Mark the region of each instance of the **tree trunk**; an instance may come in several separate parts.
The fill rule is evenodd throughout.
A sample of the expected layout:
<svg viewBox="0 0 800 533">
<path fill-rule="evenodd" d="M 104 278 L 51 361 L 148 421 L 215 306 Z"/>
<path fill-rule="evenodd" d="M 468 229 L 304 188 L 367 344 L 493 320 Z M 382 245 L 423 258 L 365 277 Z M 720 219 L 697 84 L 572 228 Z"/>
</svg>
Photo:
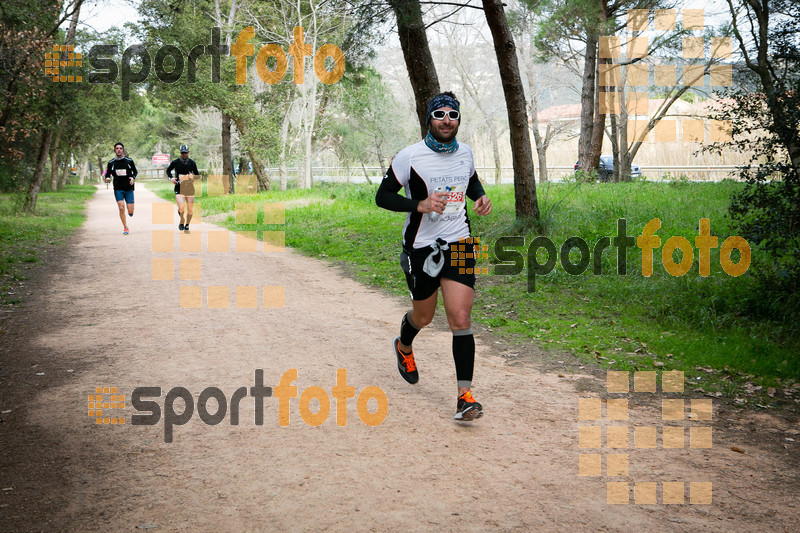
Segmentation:
<svg viewBox="0 0 800 533">
<path fill-rule="evenodd" d="M 624 80 L 619 90 L 620 96 L 620 113 L 618 118 L 612 115 L 612 144 L 615 140 L 617 145 L 613 147 L 614 151 L 615 170 L 614 177 L 615 181 L 629 181 L 631 172 L 632 158 L 630 148 L 628 144 L 627 127 L 629 115 L 627 109 L 627 103 L 625 93 L 625 89 L 626 85 Z M 616 126 L 616 133 L 613 132 Z"/>
<path fill-rule="evenodd" d="M 78 164 L 78 184 L 83 185 L 89 169 L 89 163 L 88 158 Z"/>
<path fill-rule="evenodd" d="M 65 44 L 69 45 L 73 44 L 76 32 L 79 19 L 80 12 L 82 1 L 76 3 L 74 12 L 72 16 L 65 40 Z"/>
<path fill-rule="evenodd" d="M 513 157 L 515 200 L 515 213 L 517 219 L 533 218 L 538 223 L 539 211 L 536 195 L 535 180 L 526 109 L 527 105 L 518 66 L 513 37 L 509 29 L 501 0 L 482 0 L 485 16 L 493 38 L 506 103 L 510 133 L 510 141 Z"/>
<path fill-rule="evenodd" d="M 381 142 L 376 138 L 375 144 L 376 146 L 376 154 L 381 170 L 381 176 L 385 175 L 387 171 L 383 155 L 381 148 Z"/>
<path fill-rule="evenodd" d="M 371 179 L 370 179 L 363 162 L 363 160 L 360 160 L 361 167 L 366 179 L 367 183 L 371 185 L 372 183 Z M 349 181 L 349 171 L 348 173 L 348 183 Z"/>
<path fill-rule="evenodd" d="M 539 175 L 540 177 L 539 182 L 541 183 L 547 180 L 545 151 L 541 134 L 539 130 L 538 121 L 534 120 L 531 126 L 531 130 L 533 134 L 539 166 Z"/>
<path fill-rule="evenodd" d="M 58 152 L 61 135 L 65 124 L 62 124 L 57 127 L 57 131 L 50 150 L 50 156 L 51 174 L 50 187 L 52 191 L 58 191 Z"/>
<path fill-rule="evenodd" d="M 621 145 L 621 150 L 619 170 L 620 173 L 619 178 L 620 181 L 630 181 L 631 172 L 632 170 L 632 157 L 630 151 L 623 145 Z"/>
<path fill-rule="evenodd" d="M 302 99 L 304 103 L 304 107 L 302 131 L 303 152 L 302 167 L 302 175 L 300 178 L 300 185 L 305 188 L 311 188 L 313 184 L 314 131 L 315 127 L 318 107 L 317 106 L 317 86 L 316 77 L 311 68 L 311 62 L 306 62 L 305 82 L 301 87 Z"/>
<path fill-rule="evenodd" d="M 619 169 L 619 174 L 618 178 L 621 182 L 624 176 L 630 176 L 632 162 L 629 151 L 627 130 L 629 117 L 627 99 L 627 67 L 622 69 L 623 77 L 619 89 L 620 111 L 617 126 L 618 131 L 616 135 L 619 153 L 620 153 L 618 161 L 615 154 L 615 160 Z"/>
<path fill-rule="evenodd" d="M 606 116 L 605 114 L 600 114 L 598 109 L 592 131 L 591 145 L 589 157 L 589 162 L 592 169 L 598 169 L 601 155 L 603 142 Z"/>
<path fill-rule="evenodd" d="M 257 178 L 259 190 L 270 190 L 271 186 L 269 178 L 264 168 L 264 166 L 253 150 L 248 150 L 248 155 L 252 164 L 254 172 Z"/>
<path fill-rule="evenodd" d="M 300 178 L 300 185 L 304 188 L 310 189 L 313 185 L 313 146 L 312 142 L 313 134 L 313 124 L 305 126 L 303 133 L 303 146 L 304 152 L 301 169 L 302 174 Z M 313 122 L 313 118 L 308 119 Z"/>
<path fill-rule="evenodd" d="M 231 152 L 231 117 L 223 111 L 222 116 L 222 168 L 223 180 L 227 182 L 223 184 L 226 194 L 235 194 L 235 179 L 233 173 L 233 166 Z"/>
<path fill-rule="evenodd" d="M 280 137 L 279 171 L 280 188 L 281 192 L 286 190 L 288 180 L 286 158 L 287 156 L 288 134 L 290 119 L 290 107 L 288 107 L 282 121 Z"/>
<path fill-rule="evenodd" d="M 603 141 L 605 130 L 606 115 L 600 112 L 601 92 L 599 74 L 599 64 L 608 62 L 610 59 L 601 59 L 597 65 L 598 71 L 595 77 L 596 84 L 595 87 L 594 110 L 594 122 L 592 128 L 591 140 L 589 156 L 590 169 L 598 169 L 602 150 Z"/>
<path fill-rule="evenodd" d="M 279 170 L 280 190 L 284 191 L 287 189 L 288 181 L 288 176 L 287 167 L 285 159 L 281 159 L 279 163 Z"/>
<path fill-rule="evenodd" d="M 247 153 L 253 168 L 253 171 L 257 177 L 258 187 L 258 191 L 266 190 L 270 190 L 270 181 L 263 164 L 253 149 L 249 146 L 250 142 L 246 140 L 248 130 L 247 125 L 243 117 L 231 117 L 241 136 L 246 142 L 244 143 L 247 148 Z M 244 167 L 246 160 L 242 155 L 239 159 L 239 174 L 247 173 Z"/>
<path fill-rule="evenodd" d="M 531 66 L 527 64 L 526 69 L 526 75 L 528 79 L 530 95 L 528 99 L 528 109 L 531 119 L 531 129 L 534 139 L 534 144 L 536 149 L 539 166 L 539 183 L 545 182 L 547 178 L 545 149 L 543 145 L 544 143 L 539 129 L 538 114 L 538 105 L 537 88 Z"/>
<path fill-rule="evenodd" d="M 26 194 L 23 205 L 23 210 L 30 213 L 34 212 L 38 198 L 39 193 L 43 179 L 53 132 L 52 128 L 48 128 L 43 131 L 38 158 L 38 164 Z"/>
<path fill-rule="evenodd" d="M 619 142 L 619 130 L 617 118 L 617 115 L 612 113 L 609 118 L 610 122 L 610 130 L 611 128 L 610 136 L 612 147 L 612 155 L 614 162 L 612 177 L 612 182 L 619 182 L 621 173 L 621 156 Z"/>
<path fill-rule="evenodd" d="M 59 189 L 64 189 L 66 185 L 71 169 L 70 154 L 71 156 L 71 146 L 68 146 L 65 151 L 64 158 L 64 165 L 59 182 Z"/>
<path fill-rule="evenodd" d="M 496 185 L 500 185 L 502 177 L 502 164 L 500 155 L 498 138 L 499 134 L 495 130 L 494 124 L 489 124 L 489 131 L 491 138 L 491 144 L 495 170 L 495 178 L 494 180 Z"/>
<path fill-rule="evenodd" d="M 578 160 L 580 169 L 588 172 L 596 168 L 590 165 L 590 158 L 593 130 L 595 123 L 595 97 L 597 62 L 597 49 L 599 38 L 595 31 L 589 31 L 587 35 L 587 40 L 584 58 L 584 70 L 582 78 L 581 106 L 580 130 Z"/>
<path fill-rule="evenodd" d="M 538 158 L 539 168 L 539 183 L 547 182 L 546 148 L 539 129 L 538 114 L 538 88 L 532 63 L 529 62 L 525 64 L 525 72 L 529 87 L 530 94 L 528 100 L 528 110 L 530 114 L 531 128 L 534 137 L 534 141 Z"/>
<path fill-rule="evenodd" d="M 427 134 L 427 102 L 440 91 L 438 78 L 429 46 L 419 0 L 388 0 L 396 16 L 399 38 L 411 84 L 415 97 L 416 108 L 422 137 Z"/>
<path fill-rule="evenodd" d="M 545 143 L 538 134 L 538 127 L 535 131 L 535 135 L 538 139 L 535 138 L 539 168 L 539 183 L 543 183 L 548 181 L 547 159 L 546 156 L 547 147 Z"/>
<path fill-rule="evenodd" d="M 222 165 L 223 185 L 226 194 L 235 194 L 235 176 L 232 157 L 231 142 L 231 125 L 232 117 L 222 110 L 221 128 L 222 146 L 221 145 L 222 157 Z M 217 27 L 221 28 L 225 36 L 225 43 L 229 50 L 232 43 L 232 35 L 238 9 L 237 1 L 235 0 L 230 3 L 228 13 L 223 19 L 222 10 L 219 0 L 214 0 L 214 20 Z"/>
</svg>

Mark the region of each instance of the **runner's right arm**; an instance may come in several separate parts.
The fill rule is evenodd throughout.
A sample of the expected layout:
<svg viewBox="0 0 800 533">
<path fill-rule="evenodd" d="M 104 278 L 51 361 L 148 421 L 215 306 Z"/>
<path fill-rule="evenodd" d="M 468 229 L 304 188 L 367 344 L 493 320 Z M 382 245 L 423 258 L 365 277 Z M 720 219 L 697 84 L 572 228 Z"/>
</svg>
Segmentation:
<svg viewBox="0 0 800 533">
<path fill-rule="evenodd" d="M 420 200 L 414 200 L 398 194 L 402 187 L 396 178 L 393 169 L 390 167 L 383 179 L 377 191 L 375 200 L 378 206 L 385 209 L 398 212 L 416 212 Z"/>
<path fill-rule="evenodd" d="M 167 168 L 166 171 L 167 176 L 170 181 L 173 179 L 172 174 L 172 170 L 175 168 L 176 162 L 174 159 Z"/>
<path fill-rule="evenodd" d="M 376 204 L 385 209 L 398 212 L 413 212 L 424 213 L 435 212 L 441 215 L 446 204 L 447 193 L 435 191 L 425 198 L 420 200 L 411 198 L 398 194 L 403 185 L 394 170 L 395 164 L 403 165 L 408 159 L 402 150 L 395 158 L 383 179 L 376 194 Z"/>
</svg>

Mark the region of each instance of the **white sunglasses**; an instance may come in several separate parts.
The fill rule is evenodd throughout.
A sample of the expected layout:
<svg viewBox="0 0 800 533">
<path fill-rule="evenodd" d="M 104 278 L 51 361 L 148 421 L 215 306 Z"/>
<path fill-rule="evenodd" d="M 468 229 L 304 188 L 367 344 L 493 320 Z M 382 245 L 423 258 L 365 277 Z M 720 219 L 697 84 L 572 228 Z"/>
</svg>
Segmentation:
<svg viewBox="0 0 800 533">
<path fill-rule="evenodd" d="M 452 120 L 459 120 L 460 116 L 459 111 L 453 110 L 448 111 L 440 110 L 432 111 L 431 116 L 433 119 L 442 120 L 447 116 Z"/>
</svg>

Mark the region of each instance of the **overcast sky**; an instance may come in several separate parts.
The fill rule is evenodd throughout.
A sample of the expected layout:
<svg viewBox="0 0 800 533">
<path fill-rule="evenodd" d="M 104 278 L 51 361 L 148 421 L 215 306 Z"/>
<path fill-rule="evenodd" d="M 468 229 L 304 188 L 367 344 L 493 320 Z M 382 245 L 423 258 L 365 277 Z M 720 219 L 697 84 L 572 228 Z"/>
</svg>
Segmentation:
<svg viewBox="0 0 800 533">
<path fill-rule="evenodd" d="M 81 23 L 102 32 L 112 27 L 121 27 L 127 22 L 135 22 L 140 18 L 137 9 L 140 0 L 89 0 L 82 9 L 81 16 Z M 687 0 L 685 7 L 695 9 L 703 8 L 708 10 L 707 16 L 717 23 L 720 21 L 720 13 L 722 13 L 722 18 L 726 18 L 727 8 L 720 0 Z M 712 21 L 706 21 L 707 24 Z"/>
<path fill-rule="evenodd" d="M 110 28 L 115 27 L 121 28 L 127 22 L 135 22 L 140 18 L 137 9 L 139 2 L 136 0 L 89 0 L 89 2 L 83 4 L 80 17 L 80 23 L 86 27 L 90 27 L 98 31 L 104 31 Z"/>
</svg>

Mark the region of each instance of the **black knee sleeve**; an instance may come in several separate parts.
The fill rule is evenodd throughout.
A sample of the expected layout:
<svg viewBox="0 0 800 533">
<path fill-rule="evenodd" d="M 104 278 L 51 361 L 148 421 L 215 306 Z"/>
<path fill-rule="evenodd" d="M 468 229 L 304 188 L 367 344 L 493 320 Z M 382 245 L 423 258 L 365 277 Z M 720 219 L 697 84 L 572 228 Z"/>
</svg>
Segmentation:
<svg viewBox="0 0 800 533">
<path fill-rule="evenodd" d="M 453 331 L 452 350 L 456 368 L 456 375 L 458 383 L 458 387 L 471 387 L 471 383 L 473 375 L 474 365 L 475 343 L 471 327 L 470 329 Z"/>
<path fill-rule="evenodd" d="M 400 341 L 403 345 L 407 346 L 411 346 L 416 335 L 419 333 L 420 329 L 415 326 L 411 321 L 409 317 L 410 311 L 404 315 L 401 322 L 401 326 Z"/>
</svg>

